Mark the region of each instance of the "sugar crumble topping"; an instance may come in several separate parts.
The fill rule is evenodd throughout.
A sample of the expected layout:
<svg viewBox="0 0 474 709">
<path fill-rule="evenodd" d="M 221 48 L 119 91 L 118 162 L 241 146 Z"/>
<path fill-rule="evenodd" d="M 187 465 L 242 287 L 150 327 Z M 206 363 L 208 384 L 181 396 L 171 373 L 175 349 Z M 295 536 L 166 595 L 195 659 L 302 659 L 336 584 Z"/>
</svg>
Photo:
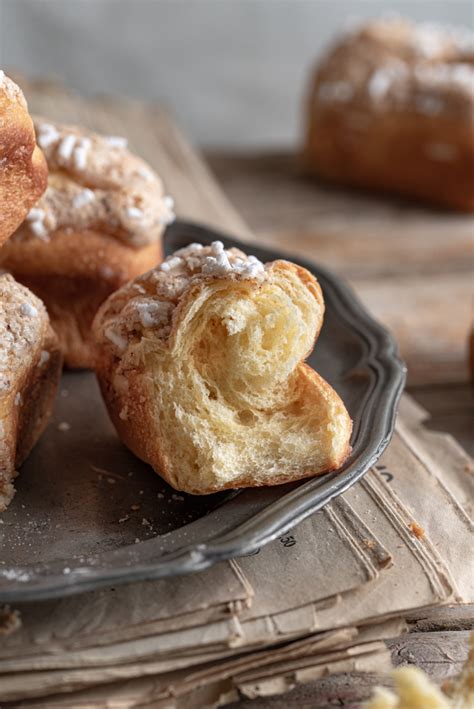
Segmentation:
<svg viewBox="0 0 474 709">
<path fill-rule="evenodd" d="M 209 247 L 195 242 L 178 250 L 164 260 L 159 266 L 139 277 L 114 294 L 108 301 L 108 309 L 102 314 L 101 327 L 104 338 L 120 353 L 125 352 L 130 341 L 140 336 L 146 336 L 147 329 L 153 329 L 153 336 L 165 340 L 170 334 L 173 314 L 182 296 L 191 285 L 207 278 L 231 277 L 240 280 L 254 280 L 261 282 L 268 276 L 265 266 L 259 259 L 234 248 L 226 249 L 221 241 L 213 241 Z"/>
<path fill-rule="evenodd" d="M 103 136 L 71 126 L 35 119 L 35 126 L 38 144 L 44 152 L 48 165 L 50 176 L 47 190 L 29 214 L 14 238 L 38 238 L 44 241 L 49 241 L 51 233 L 61 228 L 84 229 L 95 229 L 107 233 L 136 248 L 153 243 L 161 237 L 164 227 L 174 221 L 174 201 L 164 194 L 161 180 L 146 163 L 127 150 L 127 140 L 119 136 Z"/>
<path fill-rule="evenodd" d="M 329 104 L 340 105 L 347 111 L 358 106 L 371 105 L 379 109 L 412 110 L 417 113 L 430 116 L 448 112 L 454 113 L 471 121 L 474 104 L 474 33 L 468 30 L 428 23 L 417 24 L 398 18 L 371 21 L 354 29 L 330 50 L 320 67 L 316 86 L 315 99 L 322 106 Z"/>
</svg>

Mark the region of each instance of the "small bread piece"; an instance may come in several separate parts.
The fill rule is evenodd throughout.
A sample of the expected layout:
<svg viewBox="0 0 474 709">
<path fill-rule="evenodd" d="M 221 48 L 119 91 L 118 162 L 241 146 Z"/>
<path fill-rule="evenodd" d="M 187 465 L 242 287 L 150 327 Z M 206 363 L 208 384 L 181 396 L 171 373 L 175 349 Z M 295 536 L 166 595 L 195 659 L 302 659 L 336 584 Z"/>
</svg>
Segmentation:
<svg viewBox="0 0 474 709">
<path fill-rule="evenodd" d="M 320 62 L 314 73 L 309 94 L 307 132 L 304 153 L 304 162 L 309 171 L 335 182 L 381 191 L 389 191 L 466 211 L 474 211 L 474 133 L 472 124 L 474 108 L 474 37 L 473 32 L 424 23 L 417 25 L 402 19 L 384 19 L 370 22 L 343 37 Z"/>
<path fill-rule="evenodd" d="M 0 70 L 0 246 L 11 235 L 24 219 L 29 210 L 45 190 L 47 183 L 47 167 L 45 158 L 36 144 L 35 134 L 32 120 L 29 115 L 26 101 L 19 87 Z"/>
<path fill-rule="evenodd" d="M 157 268 L 140 277 L 111 296 L 96 316 L 93 328 L 97 346 L 96 371 L 111 418 L 123 442 L 176 489 L 194 494 L 207 494 L 230 488 L 280 484 L 337 469 L 348 456 L 352 423 L 342 402 L 330 385 L 302 361 L 311 351 L 323 321 L 324 305 L 320 285 L 307 270 L 283 260 L 265 265 L 236 249 L 225 250 L 221 241 L 207 247 L 195 243 L 174 253 Z"/>
<path fill-rule="evenodd" d="M 164 195 L 162 182 L 146 163 L 128 151 L 124 139 L 112 136 L 105 137 L 77 128 L 35 119 L 38 142 L 46 155 L 50 173 L 47 191 L 27 216 L 26 220 L 0 252 L 0 265 L 39 296 L 46 305 L 68 367 L 91 367 L 91 346 L 90 335 L 92 320 L 102 302 L 120 286 L 159 263 L 162 255 L 161 237 L 165 227 L 173 218 L 172 200 Z"/>
<path fill-rule="evenodd" d="M 26 458 L 42 433 L 50 416 L 62 367 L 62 360 L 56 336 L 51 328 L 46 309 L 41 301 L 33 294 L 7 274 L 0 274 L 0 512 L 6 508 L 14 493 L 12 482 L 18 468 Z"/>
</svg>

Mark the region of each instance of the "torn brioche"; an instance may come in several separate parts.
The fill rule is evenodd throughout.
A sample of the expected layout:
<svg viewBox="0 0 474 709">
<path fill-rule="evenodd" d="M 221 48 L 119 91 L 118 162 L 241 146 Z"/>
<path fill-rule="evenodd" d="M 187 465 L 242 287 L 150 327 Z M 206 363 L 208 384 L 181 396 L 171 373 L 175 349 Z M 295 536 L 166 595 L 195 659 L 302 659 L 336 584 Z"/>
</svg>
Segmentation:
<svg viewBox="0 0 474 709">
<path fill-rule="evenodd" d="M 106 405 L 121 440 L 177 490 L 193 494 L 207 494 L 226 489 L 280 484 L 338 469 L 349 454 L 352 424 L 348 412 L 335 390 L 303 361 L 313 348 L 323 321 L 324 305 L 321 287 L 307 270 L 283 260 L 266 264 L 236 249 L 225 250 L 221 241 L 209 246 L 193 244 L 172 254 L 158 267 L 129 283 L 111 296 L 101 308 L 94 321 L 93 330 L 96 346 L 96 371 Z"/>
</svg>

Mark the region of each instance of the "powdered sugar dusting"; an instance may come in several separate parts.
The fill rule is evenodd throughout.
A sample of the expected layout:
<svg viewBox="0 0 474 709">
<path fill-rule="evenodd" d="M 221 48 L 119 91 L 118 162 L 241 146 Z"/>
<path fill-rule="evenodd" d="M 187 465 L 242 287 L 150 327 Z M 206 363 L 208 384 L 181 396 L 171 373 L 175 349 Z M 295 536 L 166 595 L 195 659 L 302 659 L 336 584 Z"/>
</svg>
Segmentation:
<svg viewBox="0 0 474 709">
<path fill-rule="evenodd" d="M 37 317 L 39 313 L 38 312 L 38 308 L 34 306 L 31 302 L 26 301 L 20 304 L 19 310 L 20 314 L 25 317 Z"/>
<path fill-rule="evenodd" d="M 48 324 L 46 311 L 40 300 L 24 287 L 19 284 L 9 274 L 1 274 L 0 279 L 0 397 L 10 392 L 16 380 L 17 372 L 38 356 L 37 348 L 43 337 Z"/>
</svg>

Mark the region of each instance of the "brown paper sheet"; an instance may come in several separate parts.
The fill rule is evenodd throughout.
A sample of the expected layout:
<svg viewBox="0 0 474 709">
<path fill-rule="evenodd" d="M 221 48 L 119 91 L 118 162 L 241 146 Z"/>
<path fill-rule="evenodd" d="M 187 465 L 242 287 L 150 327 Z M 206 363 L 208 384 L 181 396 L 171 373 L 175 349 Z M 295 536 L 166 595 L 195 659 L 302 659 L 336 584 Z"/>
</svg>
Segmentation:
<svg viewBox="0 0 474 709">
<path fill-rule="evenodd" d="M 390 486 L 404 502 L 413 519 L 422 529 L 422 533 L 430 540 L 449 570 L 450 581 L 455 591 L 455 600 L 466 603 L 474 601 L 474 576 L 467 568 L 466 561 L 472 554 L 474 526 L 465 509 L 451 493 L 449 488 L 428 461 L 418 454 L 418 448 L 414 449 L 409 444 L 411 440 L 396 431 L 392 444 L 383 456 L 381 463 L 386 466 L 386 471 L 398 470 L 393 475 Z M 447 477 L 452 481 L 455 475 Z M 416 478 L 411 474 L 416 471 Z M 466 480 L 470 477 L 464 473 Z"/>
<path fill-rule="evenodd" d="M 425 535 L 421 540 L 415 536 L 409 526 L 413 518 L 390 487 L 376 471 L 371 471 L 360 484 L 344 494 L 344 503 L 336 503 L 350 506 L 355 514 L 377 528 L 377 536 L 384 547 L 392 551 L 394 563 L 369 584 L 341 595 L 338 603 L 327 604 L 325 608 L 312 604 L 262 617 L 256 617 L 259 606 L 257 600 L 252 607 L 242 613 L 241 622 L 243 633 L 241 642 L 255 642 L 272 634 L 276 640 L 305 633 L 305 629 L 322 630 L 357 624 L 376 617 L 404 613 L 415 608 L 435 605 L 447 601 L 452 597 L 453 589 L 449 572 L 438 553 Z M 237 562 L 253 586 L 254 582 L 247 558 Z M 284 585 L 279 587 L 280 576 L 272 578 L 272 594 L 277 595 L 284 593 Z M 324 540 L 328 547 L 330 554 L 330 541 Z"/>
<path fill-rule="evenodd" d="M 397 431 L 403 440 L 424 465 L 427 471 L 438 478 L 441 485 L 445 486 L 463 508 L 471 520 L 474 515 L 474 462 L 471 457 L 451 435 L 438 431 L 431 430 L 424 424 L 429 424 L 429 415 L 421 406 L 410 397 L 406 395 L 401 398 L 399 416 L 397 422 Z"/>
<path fill-rule="evenodd" d="M 197 691 L 199 696 L 211 685 L 231 680 L 235 682 L 241 676 L 261 666 L 263 675 L 267 666 L 301 660 L 300 665 L 310 665 L 323 663 L 325 667 L 332 662 L 333 657 L 349 657 L 359 652 L 353 647 L 372 645 L 381 639 L 396 636 L 405 630 L 405 626 L 399 620 L 358 629 L 354 628 L 321 634 L 277 648 L 211 664 L 196 670 L 191 669 L 148 678 L 144 677 L 76 692 L 69 697 L 62 695 L 55 697 L 48 696 L 44 701 L 49 707 L 58 706 L 70 707 L 87 705 L 91 706 L 135 706 L 146 701 L 156 701 L 168 694 L 176 696 L 183 695 L 189 699 L 190 694 Z"/>
<path fill-rule="evenodd" d="M 115 692 L 119 703 L 126 687 L 143 687 L 143 701 L 154 685 L 156 699 L 178 680 L 189 701 L 196 691 L 201 698 L 213 682 L 220 696 L 235 690 L 221 679 L 230 668 L 244 667 L 257 650 L 261 667 L 276 660 L 274 642 L 286 642 L 279 661 L 290 662 L 300 642 L 321 656 L 322 643 L 337 642 L 339 628 L 350 647 L 357 644 L 353 626 L 403 614 L 460 597 L 466 598 L 470 590 L 467 578 L 465 540 L 471 527 L 466 512 L 467 487 L 460 473 L 453 487 L 448 460 L 460 469 L 457 457 L 446 457 L 436 471 L 423 447 L 432 445 L 432 431 L 422 445 L 414 432 L 420 424 L 420 412 L 413 408 L 379 464 L 364 480 L 327 508 L 257 554 L 234 562 L 241 582 L 227 598 L 238 595 L 228 605 L 230 616 L 223 619 L 224 598 L 219 605 L 214 602 L 216 588 L 211 589 L 205 605 L 170 616 L 154 615 L 151 635 L 146 632 L 146 612 L 131 622 L 124 602 L 120 620 L 104 606 L 103 619 L 82 625 L 69 620 L 60 638 L 46 634 L 42 645 L 42 620 L 33 613 L 27 620 L 35 625 L 37 658 L 26 658 L 20 640 L 0 650 L 1 691 L 9 697 L 44 696 L 52 692 L 90 693 L 90 697 L 97 696 L 98 706 L 109 706 L 102 692 Z M 318 675 L 320 657 L 307 668 L 295 669 L 295 682 Z M 49 669 L 61 654 L 69 671 Z M 68 618 L 79 599 L 72 599 L 61 609 Z M 26 671 L 14 675 L 11 671 L 19 656 Z M 354 656 L 331 664 L 354 668 Z M 372 630 L 371 641 L 378 641 L 376 626 L 368 625 Z M 206 618 L 202 627 L 193 627 L 193 621 Z M 247 608 L 252 588 L 255 593 L 252 605 Z M 190 581 L 185 578 L 174 580 L 178 586 Z M 97 641 L 100 627 L 105 628 L 101 641 Z M 414 522 L 424 528 L 424 533 L 413 527 Z M 185 620 L 185 628 L 178 628 L 179 620 Z M 302 641 L 298 638 L 318 633 Z M 201 615 L 211 609 L 209 617 Z M 120 638 L 137 638 L 120 642 Z"/>
<path fill-rule="evenodd" d="M 252 600 L 257 604 L 255 615 L 283 610 L 309 602 L 316 603 L 335 591 L 341 593 L 373 580 L 378 574 L 378 569 L 390 563 L 390 554 L 379 543 L 365 525 L 341 504 L 307 520 L 290 536 L 286 535 L 263 549 L 260 553 L 239 562 L 214 567 L 203 574 L 119 588 L 114 591 L 112 600 L 109 592 L 99 592 L 82 596 L 45 604 L 49 611 L 46 616 L 38 614 L 37 603 L 26 606 L 23 632 L 8 637 L 0 650 L 0 672 L 11 671 L 13 667 L 24 670 L 87 666 L 91 667 L 154 657 L 196 652 L 199 656 L 216 648 L 239 647 L 243 644 L 238 616 L 246 611 L 255 587 L 261 590 Z M 156 623 L 168 612 L 179 622 L 183 618 L 177 614 L 180 608 L 188 611 L 193 604 L 200 612 L 206 604 L 213 608 L 227 608 L 228 619 L 220 620 L 216 618 L 200 627 L 178 627 L 173 631 L 161 633 Z M 249 643 L 255 644 L 273 641 L 275 634 L 270 625 L 267 632 Z M 143 622 L 147 614 L 155 631 L 152 635 L 148 624 Z M 334 554 L 344 569 L 343 575 L 333 561 Z M 247 578 L 247 570 L 242 571 L 244 566 L 253 572 L 251 582 Z M 364 546 L 363 541 L 373 539 L 369 547 Z M 278 577 L 278 583 L 270 583 L 273 576 Z M 326 546 L 324 553 L 318 552 L 322 544 Z M 311 625 L 304 625 L 306 633 L 312 629 Z M 159 605 L 163 597 L 165 610 Z"/>
<path fill-rule="evenodd" d="M 182 577 L 134 584 L 120 587 L 114 590 L 106 589 L 82 595 L 40 603 L 23 604 L 21 608 L 22 628 L 0 642 L 0 667 L 2 659 L 17 656 L 36 655 L 45 652 L 60 653 L 76 647 L 107 644 L 179 630 L 183 630 L 233 617 L 243 608 L 251 603 L 253 591 L 234 562 L 224 562 L 191 577 Z"/>
</svg>

